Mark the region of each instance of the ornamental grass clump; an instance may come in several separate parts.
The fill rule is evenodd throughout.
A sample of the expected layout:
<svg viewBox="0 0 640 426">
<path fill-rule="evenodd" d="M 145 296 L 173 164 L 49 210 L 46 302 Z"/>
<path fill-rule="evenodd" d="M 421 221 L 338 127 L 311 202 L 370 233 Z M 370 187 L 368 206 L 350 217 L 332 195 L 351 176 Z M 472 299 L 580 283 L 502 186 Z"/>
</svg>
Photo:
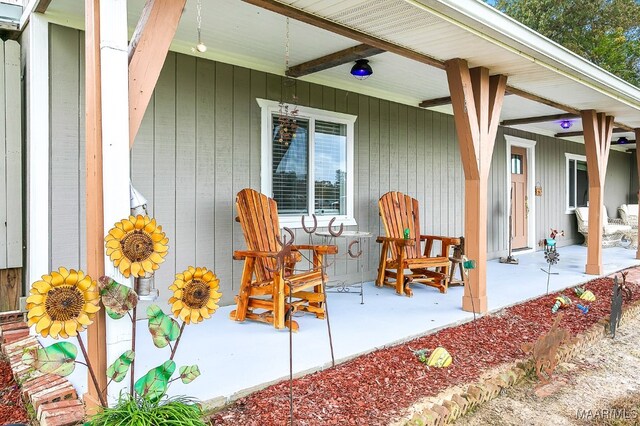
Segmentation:
<svg viewBox="0 0 640 426">
<path fill-rule="evenodd" d="M 128 317 L 131 323 L 132 339 L 131 349 L 124 352 L 106 369 L 108 384 L 121 382 L 128 374 L 130 378 L 129 392 L 121 393 L 115 406 L 108 407 L 105 389 L 98 394 L 102 408 L 89 419 L 88 425 L 203 425 L 201 408 L 195 399 L 184 397 L 167 398 L 167 389 L 173 381 L 180 380 L 186 385 L 201 375 L 198 365 L 185 365 L 177 368 L 174 358 L 186 325 L 202 322 L 216 312 L 220 298 L 219 280 L 213 272 L 204 267 L 190 267 L 177 275 L 170 288 L 174 292 L 169 302 L 175 320 L 154 303 L 147 308 L 148 329 L 157 348 L 169 347 L 170 353 L 166 361 L 150 370 L 136 380 L 135 369 L 136 330 L 138 295 L 133 288 L 119 283 L 109 276 L 100 277 L 98 283 L 81 271 L 62 267 L 44 276 L 33 284 L 27 302 L 29 324 L 43 337 L 64 338 L 76 337 L 85 361 L 76 361 L 78 350 L 72 342 L 62 341 L 41 349 L 33 349 L 25 352 L 22 359 L 24 363 L 41 372 L 67 376 L 73 372 L 77 363 L 87 366 L 95 389 L 101 389 L 87 353 L 80 333 L 88 327 L 102 306 L 113 321 Z M 105 250 L 116 268 L 126 277 L 138 279 L 149 278 L 160 266 L 168 252 L 168 240 L 155 219 L 139 215 L 117 222 L 105 238 Z"/>
<path fill-rule="evenodd" d="M 126 393 L 121 395 L 117 403 L 114 407 L 100 411 L 91 418 L 90 426 L 155 426 L 159 425 L 168 426 L 205 426 L 201 418 L 203 414 L 201 407 L 197 401 L 191 398 L 181 396 L 179 397 L 166 398 L 154 401 L 138 396 Z"/>
</svg>

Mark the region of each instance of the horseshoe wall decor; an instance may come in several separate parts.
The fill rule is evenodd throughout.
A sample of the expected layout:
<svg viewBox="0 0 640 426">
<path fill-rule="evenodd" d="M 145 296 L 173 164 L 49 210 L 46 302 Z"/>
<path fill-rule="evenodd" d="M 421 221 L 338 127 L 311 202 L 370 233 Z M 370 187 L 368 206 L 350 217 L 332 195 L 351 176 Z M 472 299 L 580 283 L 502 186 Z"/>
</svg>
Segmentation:
<svg viewBox="0 0 640 426">
<path fill-rule="evenodd" d="M 360 247 L 360 241 L 358 240 L 353 240 L 348 246 L 348 253 L 351 258 L 357 258 L 361 256 L 363 252 L 361 248 Z M 358 252 L 354 254 L 352 250 L 352 249 L 354 245 L 358 245 L 359 252 L 358 250 Z"/>
<path fill-rule="evenodd" d="M 305 224 L 305 217 L 303 214 L 301 219 L 302 223 L 302 227 L 305 232 L 309 234 L 313 234 L 317 229 L 318 221 L 317 223 L 317 218 L 315 214 L 312 214 L 313 222 L 314 224 L 312 228 L 307 228 Z"/>
<path fill-rule="evenodd" d="M 342 223 L 340 224 L 339 231 L 334 231 L 332 225 L 333 227 L 333 224 L 336 219 L 334 216 L 330 221 L 328 225 L 328 232 L 334 237 L 338 237 L 343 233 L 344 229 L 344 224 Z"/>
</svg>

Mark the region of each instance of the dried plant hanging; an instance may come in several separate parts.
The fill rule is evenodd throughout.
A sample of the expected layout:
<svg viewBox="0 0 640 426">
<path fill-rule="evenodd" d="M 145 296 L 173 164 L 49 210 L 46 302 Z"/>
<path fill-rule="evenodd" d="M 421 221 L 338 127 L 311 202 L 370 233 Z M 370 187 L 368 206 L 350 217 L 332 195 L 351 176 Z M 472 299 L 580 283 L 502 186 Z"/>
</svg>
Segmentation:
<svg viewBox="0 0 640 426">
<path fill-rule="evenodd" d="M 296 83 L 296 79 L 287 76 L 289 69 L 290 45 L 289 18 L 286 18 L 285 48 L 285 76 L 282 80 L 281 97 L 277 119 L 278 123 L 278 127 L 277 142 L 286 146 L 292 141 L 296 134 L 297 128 L 297 118 L 299 111 L 297 106 Z"/>
</svg>

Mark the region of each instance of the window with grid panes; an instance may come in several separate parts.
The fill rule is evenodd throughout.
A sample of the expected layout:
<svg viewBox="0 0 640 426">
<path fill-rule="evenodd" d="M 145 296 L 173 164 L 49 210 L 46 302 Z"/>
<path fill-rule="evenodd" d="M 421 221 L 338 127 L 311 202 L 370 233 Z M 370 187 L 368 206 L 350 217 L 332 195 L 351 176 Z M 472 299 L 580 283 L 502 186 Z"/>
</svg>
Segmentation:
<svg viewBox="0 0 640 426">
<path fill-rule="evenodd" d="M 287 121 L 280 118 L 283 110 L 277 102 L 258 100 L 262 110 L 262 192 L 274 198 L 278 204 L 281 226 L 301 227 L 301 216 L 317 215 L 319 225 L 326 225 L 333 216 L 346 225 L 354 225 L 353 208 L 353 140 L 355 116 L 310 108 L 289 106 L 288 111 L 298 110 L 295 115 L 287 114 Z"/>
</svg>

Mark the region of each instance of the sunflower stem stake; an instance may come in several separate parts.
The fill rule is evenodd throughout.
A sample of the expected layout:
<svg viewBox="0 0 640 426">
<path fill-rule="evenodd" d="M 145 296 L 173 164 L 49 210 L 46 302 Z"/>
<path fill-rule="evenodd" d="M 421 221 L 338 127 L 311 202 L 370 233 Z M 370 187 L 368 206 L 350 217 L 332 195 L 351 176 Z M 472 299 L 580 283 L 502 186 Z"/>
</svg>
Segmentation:
<svg viewBox="0 0 640 426">
<path fill-rule="evenodd" d="M 100 402 L 103 407 L 108 407 L 104 396 L 100 389 L 96 376 L 89 360 L 88 354 L 85 347 L 80 334 L 78 334 L 77 339 L 81 350 L 86 361 L 88 370 L 94 386 L 98 395 Z"/>
<path fill-rule="evenodd" d="M 170 360 L 173 360 L 174 357 L 178 346 L 180 342 L 181 338 L 183 334 L 184 329 L 186 325 L 186 322 L 182 322 L 182 324 L 180 328 L 180 332 L 177 339 L 176 340 L 175 346 L 173 348 L 170 356 Z"/>
<path fill-rule="evenodd" d="M 330 349 L 332 363 L 332 367 L 335 367 L 335 360 L 331 329 L 330 323 L 330 319 L 327 300 L 326 285 L 326 268 L 325 263 L 323 258 L 320 266 L 321 268 L 321 274 L 322 292 L 324 296 L 324 307 L 328 334 Z"/>
<path fill-rule="evenodd" d="M 132 323 L 132 337 L 131 350 L 135 354 L 136 344 L 136 330 L 137 320 L 136 322 L 137 314 L 137 306 L 133 308 L 133 310 L 131 319 Z M 134 394 L 135 376 L 134 371 L 135 373 L 135 356 L 134 354 L 134 358 L 131 363 L 130 370 L 130 394 L 132 395 Z"/>
<path fill-rule="evenodd" d="M 290 418 L 290 425 L 293 426 L 294 422 L 293 390 L 293 342 L 292 335 L 293 337 L 292 326 L 293 318 L 292 299 L 292 286 L 289 282 L 289 290 L 288 294 L 290 310 L 289 323 L 289 371 L 290 375 L 289 380 Z M 282 271 L 283 277 L 285 272 L 284 265 Z"/>
</svg>

